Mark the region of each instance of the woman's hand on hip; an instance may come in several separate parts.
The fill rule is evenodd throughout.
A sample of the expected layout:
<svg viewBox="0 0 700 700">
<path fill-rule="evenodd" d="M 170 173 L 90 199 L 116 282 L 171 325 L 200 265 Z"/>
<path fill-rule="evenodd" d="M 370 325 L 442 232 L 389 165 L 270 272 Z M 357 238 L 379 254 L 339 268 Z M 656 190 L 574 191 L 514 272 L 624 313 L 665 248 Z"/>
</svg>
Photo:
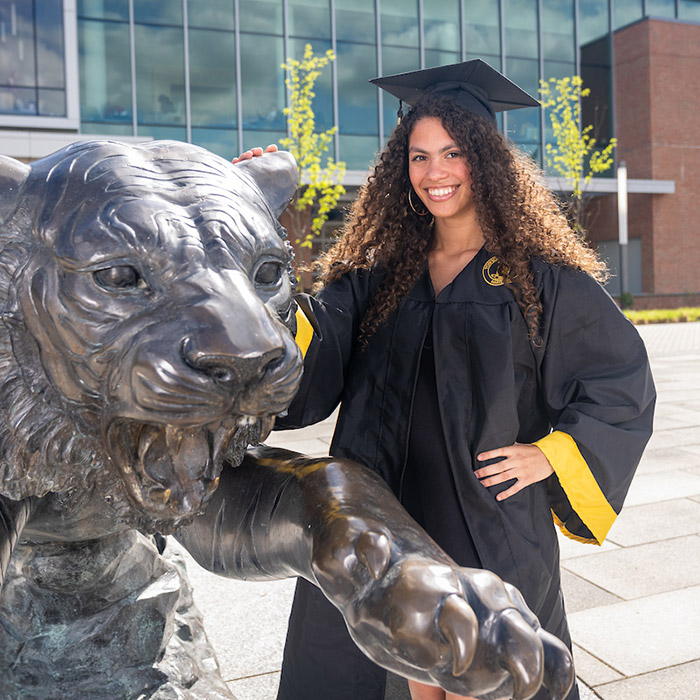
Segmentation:
<svg viewBox="0 0 700 700">
<path fill-rule="evenodd" d="M 514 445 L 484 452 L 477 455 L 477 460 L 484 461 L 501 458 L 499 462 L 482 467 L 474 472 L 484 486 L 494 486 L 515 479 L 515 483 L 497 495 L 496 500 L 502 501 L 517 493 L 527 486 L 545 479 L 553 473 L 552 466 L 537 445 L 516 443 Z"/>
</svg>

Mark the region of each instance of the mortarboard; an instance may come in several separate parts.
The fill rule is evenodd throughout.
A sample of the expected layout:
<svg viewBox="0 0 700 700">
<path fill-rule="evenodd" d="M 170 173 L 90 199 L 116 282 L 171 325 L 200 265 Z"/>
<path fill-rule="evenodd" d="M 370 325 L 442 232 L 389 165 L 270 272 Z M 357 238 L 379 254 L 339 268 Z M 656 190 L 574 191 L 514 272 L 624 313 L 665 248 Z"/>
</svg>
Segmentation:
<svg viewBox="0 0 700 700">
<path fill-rule="evenodd" d="M 539 102 L 499 72 L 480 59 L 474 59 L 469 61 L 383 77 L 373 78 L 370 82 L 385 90 L 407 104 L 412 105 L 421 97 L 428 94 L 440 94 L 452 99 L 455 103 L 467 110 L 485 117 L 495 122 L 495 112 L 534 106 L 539 106 Z"/>
</svg>

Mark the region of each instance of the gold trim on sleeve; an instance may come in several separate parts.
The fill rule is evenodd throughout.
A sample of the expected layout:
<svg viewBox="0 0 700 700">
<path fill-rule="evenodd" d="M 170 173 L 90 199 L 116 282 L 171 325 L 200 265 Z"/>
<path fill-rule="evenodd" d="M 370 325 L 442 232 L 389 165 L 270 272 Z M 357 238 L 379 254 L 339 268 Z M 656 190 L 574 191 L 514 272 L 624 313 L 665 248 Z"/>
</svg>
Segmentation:
<svg viewBox="0 0 700 700">
<path fill-rule="evenodd" d="M 598 544 L 602 544 L 617 515 L 607 500 L 581 453 L 574 439 L 569 435 L 561 431 L 555 431 L 534 443 L 540 448 L 547 458 L 555 472 L 564 491 L 573 509 L 594 536 Z M 563 526 L 564 535 L 572 536 Z"/>
<path fill-rule="evenodd" d="M 305 356 L 313 337 L 313 328 L 310 322 L 304 313 L 300 308 L 297 308 L 296 313 L 297 330 L 295 338 L 297 344 L 302 352 L 302 356 Z"/>
</svg>

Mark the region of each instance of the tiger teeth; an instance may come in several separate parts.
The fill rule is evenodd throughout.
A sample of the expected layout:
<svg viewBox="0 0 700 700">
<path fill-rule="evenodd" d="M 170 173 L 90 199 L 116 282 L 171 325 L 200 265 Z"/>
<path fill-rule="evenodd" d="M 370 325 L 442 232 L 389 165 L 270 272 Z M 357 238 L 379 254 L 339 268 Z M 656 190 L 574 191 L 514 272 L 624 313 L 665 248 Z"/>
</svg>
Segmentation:
<svg viewBox="0 0 700 700">
<path fill-rule="evenodd" d="M 149 498 L 153 501 L 160 504 L 165 505 L 170 500 L 172 493 L 171 488 L 166 488 L 154 487 L 149 490 Z"/>
<path fill-rule="evenodd" d="M 183 437 L 183 432 L 181 428 L 169 425 L 165 428 L 165 438 L 167 447 L 170 451 L 177 452 L 180 448 Z"/>
<path fill-rule="evenodd" d="M 275 415 L 267 415 L 262 418 L 261 421 L 259 440 L 261 442 L 265 440 L 269 435 L 274 425 L 275 419 Z"/>
</svg>

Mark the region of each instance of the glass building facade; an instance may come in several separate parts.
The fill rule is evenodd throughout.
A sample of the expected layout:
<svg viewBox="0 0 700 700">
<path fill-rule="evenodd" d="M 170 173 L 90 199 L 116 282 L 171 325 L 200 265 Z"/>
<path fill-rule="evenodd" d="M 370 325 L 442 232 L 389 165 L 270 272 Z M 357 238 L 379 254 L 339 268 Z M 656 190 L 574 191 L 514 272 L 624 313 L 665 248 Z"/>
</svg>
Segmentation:
<svg viewBox="0 0 700 700">
<path fill-rule="evenodd" d="M 611 82 L 611 31 L 647 16 L 700 22 L 700 0 L 0 0 L 0 123 L 21 126 L 22 117 L 67 117 L 65 22 L 76 24 L 79 131 L 85 134 L 163 138 L 191 141 L 229 158 L 247 147 L 278 141 L 285 133 L 284 107 L 287 97 L 281 65 L 286 56 L 300 57 L 307 42 L 319 53 L 332 48 L 338 57 L 318 82 L 314 106 L 320 130 L 337 124 L 334 155 L 352 170 L 365 170 L 395 124 L 398 103 L 366 82 L 372 77 L 480 57 L 536 96 L 540 79 L 580 74 L 593 95 L 584 102 L 584 123 L 593 123 L 602 141 L 612 135 Z M 548 132 L 541 109 L 522 109 L 499 118 L 502 127 L 513 141 L 540 161 Z"/>
</svg>

